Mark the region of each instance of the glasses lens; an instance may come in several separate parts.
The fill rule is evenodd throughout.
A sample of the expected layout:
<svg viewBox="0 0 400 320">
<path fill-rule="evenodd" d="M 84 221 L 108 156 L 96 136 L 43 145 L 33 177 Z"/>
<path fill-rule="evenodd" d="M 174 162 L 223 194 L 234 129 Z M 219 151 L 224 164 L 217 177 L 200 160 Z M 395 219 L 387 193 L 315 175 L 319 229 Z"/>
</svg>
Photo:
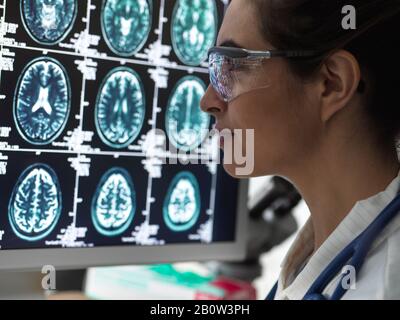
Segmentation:
<svg viewBox="0 0 400 320">
<path fill-rule="evenodd" d="M 209 57 L 209 64 L 210 82 L 216 92 L 226 103 L 231 101 L 240 95 L 256 89 L 268 87 L 270 83 L 262 64 L 263 59 L 245 58 L 232 58 L 216 53 L 211 53 Z"/>
<path fill-rule="evenodd" d="M 223 56 L 213 53 L 211 53 L 209 61 L 210 81 L 212 85 L 215 90 L 225 101 L 229 101 L 232 95 L 232 91 L 233 83 L 232 75 L 229 71 L 229 60 Z"/>
</svg>

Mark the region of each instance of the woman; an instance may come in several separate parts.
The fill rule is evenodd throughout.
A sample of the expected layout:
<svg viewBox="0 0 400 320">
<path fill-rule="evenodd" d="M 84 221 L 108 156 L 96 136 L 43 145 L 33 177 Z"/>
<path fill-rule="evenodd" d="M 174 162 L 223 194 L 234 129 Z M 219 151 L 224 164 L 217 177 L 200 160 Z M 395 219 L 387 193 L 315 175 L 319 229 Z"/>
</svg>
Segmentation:
<svg viewBox="0 0 400 320">
<path fill-rule="evenodd" d="M 226 13 L 217 41 L 217 47 L 210 51 L 211 83 L 201 103 L 202 109 L 216 118 L 216 129 L 254 129 L 254 170 L 251 176 L 280 175 L 295 184 L 310 209 L 311 218 L 300 232 L 282 265 L 282 270 L 274 299 L 302 299 L 321 273 L 343 248 L 364 231 L 398 193 L 400 188 L 399 165 L 395 142 L 400 129 L 400 101 L 398 90 L 400 83 L 400 52 L 397 35 L 400 30 L 400 0 L 233 0 Z M 387 225 L 374 242 L 360 271 L 347 279 L 349 287 L 340 298 L 347 299 L 400 299 L 400 276 L 396 273 L 400 268 L 400 214 Z M 342 21 L 346 16 L 341 12 L 345 5 L 353 5 L 356 10 L 356 30 L 343 28 Z M 323 297 L 331 297 L 342 279 L 340 271 L 323 290 Z M 239 50 L 230 48 L 240 48 L 265 52 L 263 58 L 256 54 L 248 55 Z M 229 174 L 235 175 L 237 164 L 224 164 Z M 268 50 L 272 50 L 273 58 L 268 59 Z"/>
</svg>

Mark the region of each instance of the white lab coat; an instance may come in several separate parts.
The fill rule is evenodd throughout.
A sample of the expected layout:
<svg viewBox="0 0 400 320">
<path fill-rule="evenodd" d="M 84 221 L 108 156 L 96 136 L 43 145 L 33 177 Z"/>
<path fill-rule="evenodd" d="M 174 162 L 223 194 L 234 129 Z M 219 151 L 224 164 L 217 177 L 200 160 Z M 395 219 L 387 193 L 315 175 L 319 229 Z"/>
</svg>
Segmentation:
<svg viewBox="0 0 400 320">
<path fill-rule="evenodd" d="M 365 200 L 359 201 L 345 218 L 318 250 L 310 257 L 313 250 L 313 227 L 310 219 L 298 235 L 282 264 L 282 269 L 278 284 L 276 299 L 281 300 L 287 299 L 294 300 L 302 299 L 307 291 L 314 281 L 339 252 L 369 226 L 370 224 L 396 195 L 400 188 L 400 176 L 397 176 L 385 190 Z M 356 274 L 355 288 L 348 290 L 342 299 L 400 299 L 400 214 L 384 230 L 374 244 L 359 274 Z M 341 276 L 340 274 L 330 283 L 323 293 L 330 295 L 334 292 Z"/>
</svg>

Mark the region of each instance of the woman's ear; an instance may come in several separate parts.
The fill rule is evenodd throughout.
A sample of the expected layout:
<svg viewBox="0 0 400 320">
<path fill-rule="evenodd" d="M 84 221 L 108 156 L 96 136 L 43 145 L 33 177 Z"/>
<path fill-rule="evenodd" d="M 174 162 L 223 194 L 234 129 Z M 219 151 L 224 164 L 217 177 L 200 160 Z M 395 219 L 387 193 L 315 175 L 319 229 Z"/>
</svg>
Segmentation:
<svg viewBox="0 0 400 320">
<path fill-rule="evenodd" d="M 355 57 L 350 52 L 343 50 L 339 50 L 334 53 L 325 60 L 320 72 L 321 96 L 321 120 L 325 122 L 329 121 L 334 115 L 348 105 L 358 88 L 361 77 L 361 73 L 359 64 Z"/>
</svg>

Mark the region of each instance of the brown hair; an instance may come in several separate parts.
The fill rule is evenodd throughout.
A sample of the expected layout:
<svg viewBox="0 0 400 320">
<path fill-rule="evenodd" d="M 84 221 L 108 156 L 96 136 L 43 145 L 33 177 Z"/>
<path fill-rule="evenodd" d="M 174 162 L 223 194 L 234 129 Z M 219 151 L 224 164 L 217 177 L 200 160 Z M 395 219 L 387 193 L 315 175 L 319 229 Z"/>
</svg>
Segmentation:
<svg viewBox="0 0 400 320">
<path fill-rule="evenodd" d="M 301 78 L 309 77 L 319 69 L 325 58 L 334 51 L 340 49 L 345 49 L 352 53 L 358 61 L 363 72 L 362 76 L 363 80 L 360 84 L 359 91 L 363 93 L 364 87 L 368 90 L 369 96 L 367 107 L 367 111 L 378 129 L 385 139 L 394 139 L 400 131 L 400 96 L 398 92 L 400 87 L 400 48 L 397 35 L 400 31 L 400 0 L 255 0 L 260 17 L 260 29 L 266 40 L 272 44 L 275 48 L 283 50 L 313 50 L 319 53 L 313 59 L 289 59 L 289 65 L 292 71 Z M 343 17 L 342 8 L 347 5 L 354 5 L 357 15 L 357 30 L 345 30 L 342 26 Z"/>
</svg>

